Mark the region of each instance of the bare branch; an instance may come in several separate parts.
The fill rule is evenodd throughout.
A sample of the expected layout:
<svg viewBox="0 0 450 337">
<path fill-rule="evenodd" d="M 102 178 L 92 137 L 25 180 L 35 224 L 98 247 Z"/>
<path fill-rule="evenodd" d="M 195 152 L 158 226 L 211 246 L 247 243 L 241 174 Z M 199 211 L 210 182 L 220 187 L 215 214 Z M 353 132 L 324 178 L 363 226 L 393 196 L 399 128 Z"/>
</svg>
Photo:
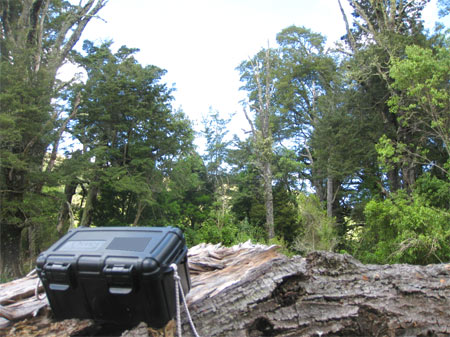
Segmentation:
<svg viewBox="0 0 450 337">
<path fill-rule="evenodd" d="M 338 2 L 343 18 L 346 27 L 346 31 L 349 39 L 351 50 L 355 53 L 357 49 L 356 48 L 356 44 L 355 39 L 350 29 L 350 27 L 348 21 L 347 16 L 343 8 L 340 0 L 338 0 Z"/>
<path fill-rule="evenodd" d="M 64 121 L 58 130 L 57 138 L 56 139 L 53 146 L 52 152 L 50 158 L 49 164 L 47 165 L 46 172 L 51 172 L 55 164 L 60 141 L 63 133 L 65 131 L 68 124 L 76 115 L 81 101 L 81 95 L 82 94 L 78 93 L 75 99 L 74 103 L 74 107 L 71 113 Z"/>
<path fill-rule="evenodd" d="M 246 110 L 244 106 L 243 111 L 245 116 L 251 128 L 251 132 L 254 137 L 256 137 L 256 131 L 253 123 L 251 119 L 250 119 Z"/>
<path fill-rule="evenodd" d="M 45 0 L 43 11 L 42 11 L 39 25 L 37 28 L 37 49 L 35 53 L 35 72 L 39 72 L 40 66 L 42 55 L 42 45 L 44 29 L 44 24 L 48 11 L 50 0 Z"/>
<path fill-rule="evenodd" d="M 363 18 L 366 23 L 368 27 L 369 28 L 367 28 L 362 25 L 357 21 L 354 22 L 363 30 L 370 35 L 372 35 L 373 39 L 378 43 L 382 43 L 379 41 L 377 32 L 374 28 L 367 14 L 359 5 L 356 1 L 352 0 L 351 1 L 351 2 L 354 6 L 358 14 Z"/>
</svg>

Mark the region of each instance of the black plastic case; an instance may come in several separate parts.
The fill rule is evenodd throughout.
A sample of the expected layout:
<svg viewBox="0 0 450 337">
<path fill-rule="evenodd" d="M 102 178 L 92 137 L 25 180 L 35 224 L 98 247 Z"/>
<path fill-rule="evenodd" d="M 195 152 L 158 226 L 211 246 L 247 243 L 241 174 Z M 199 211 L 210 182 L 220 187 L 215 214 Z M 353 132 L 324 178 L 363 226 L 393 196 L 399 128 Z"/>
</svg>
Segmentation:
<svg viewBox="0 0 450 337">
<path fill-rule="evenodd" d="M 191 285 L 188 268 L 187 249 L 184 237 L 180 229 L 171 227 L 99 227 L 97 228 L 77 228 L 68 233 L 37 258 L 37 272 L 42 281 L 51 307 L 56 319 L 77 318 L 85 318 L 131 326 L 142 321 L 155 328 L 163 327 L 173 318 L 176 310 L 175 287 L 172 269 L 168 266 L 173 263 L 177 264 L 184 292 L 188 292 Z"/>
</svg>

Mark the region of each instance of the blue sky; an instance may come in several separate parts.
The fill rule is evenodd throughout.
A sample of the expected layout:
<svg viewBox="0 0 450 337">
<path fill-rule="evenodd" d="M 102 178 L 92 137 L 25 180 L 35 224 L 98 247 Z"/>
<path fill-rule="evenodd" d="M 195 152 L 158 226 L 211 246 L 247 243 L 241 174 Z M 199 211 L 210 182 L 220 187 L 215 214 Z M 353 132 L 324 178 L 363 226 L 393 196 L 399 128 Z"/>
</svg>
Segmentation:
<svg viewBox="0 0 450 337">
<path fill-rule="evenodd" d="M 88 39 L 99 43 L 103 40 L 113 39 L 116 49 L 122 45 L 141 49 L 136 58 L 144 65 L 152 64 L 167 70 L 167 74 L 163 79 L 168 85 L 176 87 L 174 108 L 180 107 L 194 123 L 197 130 L 201 129 L 200 119 L 208 113 L 209 109 L 218 110 L 224 117 L 231 113 L 236 113 L 231 125 L 231 133 L 239 132 L 241 128 L 248 128 L 239 102 L 244 97 L 244 93 L 238 90 L 241 85 L 236 67 L 268 44 L 275 47 L 275 35 L 283 29 L 291 25 L 303 26 L 327 36 L 329 46 L 344 34 L 345 30 L 337 0 L 143 0 L 110 0 L 100 13 L 102 20 L 96 19 L 89 23 L 80 41 Z M 432 27 L 437 18 L 435 0 L 433 0 L 423 14 Z M 345 6 L 347 0 L 340 0 Z M 348 16 L 350 11 L 347 6 Z"/>
</svg>

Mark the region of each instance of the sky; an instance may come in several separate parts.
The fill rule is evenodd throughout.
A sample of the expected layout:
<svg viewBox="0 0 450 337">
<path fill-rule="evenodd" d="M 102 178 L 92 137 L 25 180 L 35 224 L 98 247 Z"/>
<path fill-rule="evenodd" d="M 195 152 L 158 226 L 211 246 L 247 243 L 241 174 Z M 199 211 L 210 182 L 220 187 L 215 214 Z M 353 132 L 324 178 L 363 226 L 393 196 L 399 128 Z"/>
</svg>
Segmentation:
<svg viewBox="0 0 450 337">
<path fill-rule="evenodd" d="M 239 80 L 239 73 L 235 68 L 243 61 L 248 59 L 267 46 L 276 47 L 275 36 L 284 28 L 293 25 L 306 27 L 327 37 L 329 47 L 345 33 L 345 28 L 339 8 L 337 0 L 110 0 L 98 15 L 103 19 L 93 19 L 87 26 L 77 46 L 80 50 L 83 40 L 88 39 L 97 43 L 107 40 L 114 40 L 114 49 L 124 45 L 131 48 L 139 48 L 140 52 L 135 56 L 142 65 L 152 64 L 168 71 L 162 81 L 175 88 L 173 107 L 182 109 L 193 122 L 195 130 L 200 131 L 202 127 L 201 121 L 203 116 L 207 116 L 209 110 L 219 111 L 223 118 L 235 112 L 230 128 L 230 134 L 239 133 L 248 128 L 240 102 L 246 94 L 238 89 L 242 84 Z M 433 0 L 425 11 L 424 16 L 430 27 L 434 26 L 434 22 L 437 18 L 436 0 Z M 346 6 L 347 13 L 350 17 L 350 9 Z M 344 7 L 348 1 L 342 0 Z"/>
</svg>

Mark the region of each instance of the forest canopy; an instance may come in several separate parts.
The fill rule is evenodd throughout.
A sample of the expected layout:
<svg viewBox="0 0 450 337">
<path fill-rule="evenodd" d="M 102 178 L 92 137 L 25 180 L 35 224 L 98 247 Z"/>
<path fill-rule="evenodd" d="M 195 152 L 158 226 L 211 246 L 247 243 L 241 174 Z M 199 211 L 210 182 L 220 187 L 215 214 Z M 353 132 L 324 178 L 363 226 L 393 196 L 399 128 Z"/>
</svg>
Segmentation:
<svg viewBox="0 0 450 337">
<path fill-rule="evenodd" d="M 327 47 L 325 37 L 307 27 L 289 26 L 277 33 L 276 46 L 266 48 L 236 65 L 247 100 L 242 104 L 249 131 L 245 136 L 230 138 L 229 119 L 211 108 L 204 120 L 201 135 L 207 142 L 203 152 L 194 145 L 195 133 L 191 122 L 182 110 L 173 108 L 173 90 L 161 80 L 166 71 L 155 65 L 141 65 L 135 57 L 140 51 L 127 45 L 113 51 L 111 40 L 101 43 L 84 40 L 82 51 L 74 48 L 86 26 L 108 3 L 104 0 L 81 1 L 78 5 L 62 0 L 16 1 L 1 0 L 0 5 L 1 30 L 0 141 L 1 224 L 0 229 L 0 282 L 33 269 L 36 256 L 74 226 L 176 226 L 183 229 L 189 245 L 205 242 L 231 244 L 246 241 L 278 243 L 290 254 L 304 254 L 314 250 L 347 252 L 367 263 L 403 263 L 424 264 L 450 261 L 450 36 L 445 27 L 438 27 L 431 33 L 423 28 L 422 13 L 429 0 L 390 1 L 347 0 L 353 13 L 341 16 L 347 27 L 346 35 L 332 48 Z M 62 82 L 55 74 L 68 61 L 83 69 L 87 79 Z M 65 138 L 78 145 L 67 152 L 59 148 Z M 439 1 L 441 17 L 449 14 L 449 1 Z"/>
</svg>

